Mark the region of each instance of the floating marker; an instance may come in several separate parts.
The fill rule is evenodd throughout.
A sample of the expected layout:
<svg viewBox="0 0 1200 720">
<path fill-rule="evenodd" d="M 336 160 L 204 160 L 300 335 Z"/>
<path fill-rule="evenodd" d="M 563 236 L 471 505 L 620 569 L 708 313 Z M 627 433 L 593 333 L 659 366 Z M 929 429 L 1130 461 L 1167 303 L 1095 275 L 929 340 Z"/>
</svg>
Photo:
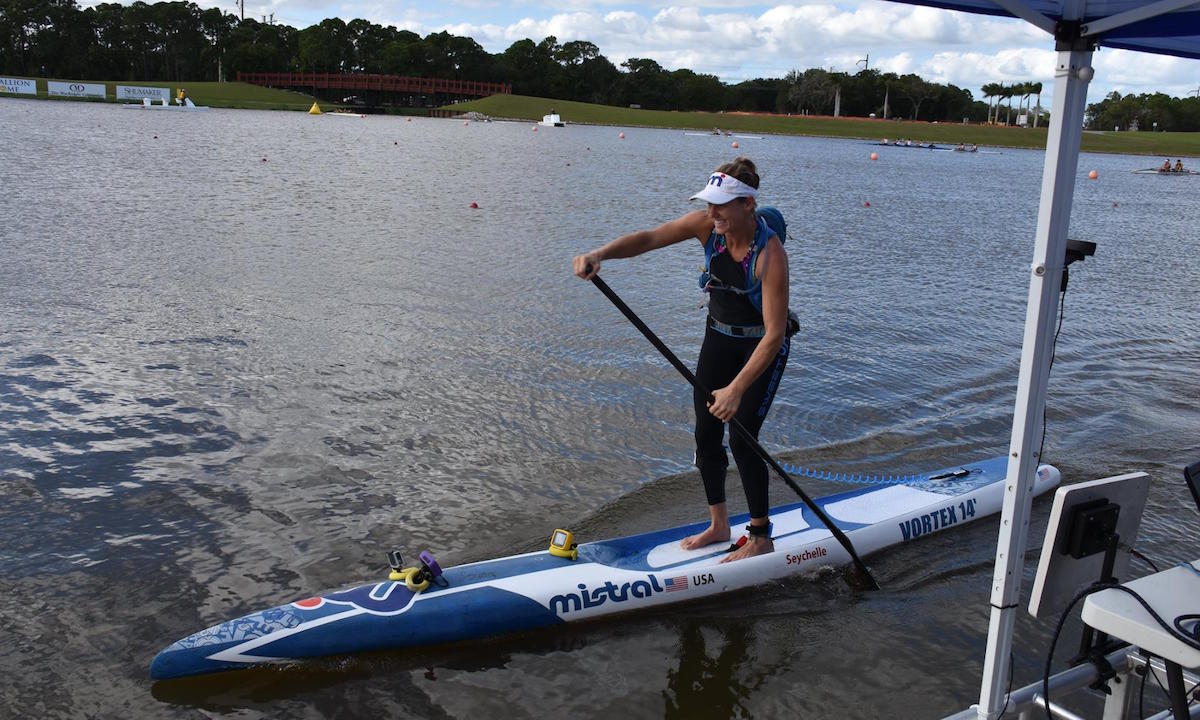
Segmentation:
<svg viewBox="0 0 1200 720">
<path fill-rule="evenodd" d="M 619 139 L 625 139 L 625 133 L 623 132 L 622 131 L 619 135 Z"/>
<path fill-rule="evenodd" d="M 736 148 L 735 149 L 739 147 L 739 143 L 737 141 L 733 141 L 731 144 L 732 148 Z"/>
<path fill-rule="evenodd" d="M 875 161 L 879 160 L 878 159 L 878 155 L 875 151 L 870 154 L 870 160 Z"/>
<path fill-rule="evenodd" d="M 871 207 L 869 201 L 864 201 L 863 204 L 863 206 L 868 208 Z"/>
<path fill-rule="evenodd" d="M 1098 179 L 1098 172 L 1095 170 L 1091 170 L 1088 174 L 1088 178 L 1092 180 L 1094 180 Z"/>
<path fill-rule="evenodd" d="M 478 209 L 478 206 L 476 202 L 471 202 L 469 206 L 472 209 Z"/>
</svg>

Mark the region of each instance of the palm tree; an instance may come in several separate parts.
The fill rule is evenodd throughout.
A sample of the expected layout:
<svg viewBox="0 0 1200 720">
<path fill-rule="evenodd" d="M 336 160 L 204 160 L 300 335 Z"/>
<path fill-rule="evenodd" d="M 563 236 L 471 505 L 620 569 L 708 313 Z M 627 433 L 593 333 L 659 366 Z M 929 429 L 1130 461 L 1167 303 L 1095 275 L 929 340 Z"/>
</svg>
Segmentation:
<svg viewBox="0 0 1200 720">
<path fill-rule="evenodd" d="M 988 112 L 987 123 L 992 125 L 993 119 L 991 98 L 999 97 L 1003 90 L 1003 86 L 998 83 L 986 83 L 981 88 L 984 97 L 988 102 Z M 997 106 L 998 109 L 998 101 Z"/>
<path fill-rule="evenodd" d="M 1041 113 L 1040 104 L 1040 95 L 1044 85 L 1040 82 L 1033 82 L 1030 87 L 1031 91 L 1036 94 L 1037 98 L 1033 127 L 1037 129 L 1040 113 Z"/>
</svg>

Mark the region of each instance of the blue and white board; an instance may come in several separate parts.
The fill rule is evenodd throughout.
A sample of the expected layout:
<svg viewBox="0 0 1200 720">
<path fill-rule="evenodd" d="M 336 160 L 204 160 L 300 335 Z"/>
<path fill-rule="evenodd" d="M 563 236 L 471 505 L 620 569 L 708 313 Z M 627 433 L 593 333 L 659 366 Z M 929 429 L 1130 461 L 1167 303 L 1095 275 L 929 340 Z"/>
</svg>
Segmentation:
<svg viewBox="0 0 1200 720">
<path fill-rule="evenodd" d="M 808 508 L 798 502 L 771 510 L 775 552 L 721 565 L 727 543 L 685 552 L 679 541 L 706 528 L 706 522 L 622 538 L 580 544 L 576 561 L 542 551 L 446 568 L 444 581 L 415 594 L 402 582 L 384 580 L 303 599 L 216 625 L 172 644 L 155 656 L 150 669 L 152 678 L 164 679 L 323 656 L 462 641 L 705 597 L 849 562 L 848 554 Z M 850 539 L 860 557 L 999 512 L 1008 462 L 1001 457 L 821 498 L 816 502 Z M 1045 464 L 1037 472 L 1035 492 L 1042 493 L 1058 484 L 1061 474 Z M 731 519 L 737 529 L 749 521 L 744 515 Z"/>
</svg>

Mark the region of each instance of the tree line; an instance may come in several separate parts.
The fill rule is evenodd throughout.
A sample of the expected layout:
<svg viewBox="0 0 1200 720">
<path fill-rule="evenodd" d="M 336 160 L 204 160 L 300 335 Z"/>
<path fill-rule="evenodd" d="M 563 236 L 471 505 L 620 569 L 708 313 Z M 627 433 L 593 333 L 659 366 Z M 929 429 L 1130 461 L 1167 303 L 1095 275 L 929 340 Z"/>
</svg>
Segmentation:
<svg viewBox="0 0 1200 720">
<path fill-rule="evenodd" d="M 931 120 L 984 120 L 987 108 L 961 88 L 927 82 L 917 76 L 865 70 L 853 75 L 822 70 L 794 71 L 784 78 L 757 78 L 728 86 L 715 76 L 684 69 L 669 71 L 650 58 L 631 58 L 617 67 L 592 43 L 582 39 L 561 43 L 554 37 L 518 40 L 501 53 L 488 53 L 475 40 L 442 32 L 421 35 L 355 18 L 348 23 L 335 17 L 302 29 L 237 16 L 184 1 L 128 4 L 105 3 L 81 9 L 73 0 L 0 0 L 0 72 L 16 75 L 124 81 L 210 82 L 236 76 L 237 72 L 319 72 L 374 73 L 511 83 L 514 93 L 621 106 L 636 105 L 649 109 L 833 114 L 836 105 L 841 114 Z"/>
<path fill-rule="evenodd" d="M 1089 128 L 1100 130 L 1145 131 L 1195 131 L 1200 129 L 1200 97 L 1173 98 L 1163 93 L 1133 94 L 1123 95 L 1114 91 L 1099 102 L 1088 106 L 1085 117 Z"/>
<path fill-rule="evenodd" d="M 782 78 L 758 78 L 730 85 L 713 75 L 682 69 L 669 71 L 650 58 L 631 58 L 617 67 L 593 43 L 582 39 L 561 43 L 554 37 L 518 40 L 501 53 L 488 53 L 474 39 L 443 32 L 421 35 L 361 20 L 327 19 L 303 29 L 238 16 L 184 1 L 128 4 L 106 3 L 81 9 L 74 0 L 0 0 L 0 73 L 70 79 L 185 82 L 222 80 L 243 72 L 316 72 L 373 73 L 510 83 L 517 94 L 650 109 L 760 112 L 888 117 L 928 121 L 1012 123 L 1012 98 L 1039 107 L 1041 83 L 984 86 L 985 103 L 964 88 L 927 81 L 914 74 L 897 75 L 868 68 L 852 74 L 822 69 L 794 70 Z M 1185 102 L 1158 95 L 1134 102 L 1109 96 L 1089 117 L 1101 128 L 1154 116 L 1161 129 L 1200 129 L 1200 114 L 1176 108 L 1165 114 L 1159 107 Z M 1000 104 L 1009 99 L 1007 115 L 1000 120 Z"/>
</svg>

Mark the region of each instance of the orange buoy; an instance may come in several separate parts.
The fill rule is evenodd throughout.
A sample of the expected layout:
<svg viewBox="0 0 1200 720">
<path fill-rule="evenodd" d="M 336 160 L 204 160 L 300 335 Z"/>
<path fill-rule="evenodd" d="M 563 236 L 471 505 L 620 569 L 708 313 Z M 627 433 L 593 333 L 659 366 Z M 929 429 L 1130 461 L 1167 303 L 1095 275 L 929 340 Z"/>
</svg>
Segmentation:
<svg viewBox="0 0 1200 720">
<path fill-rule="evenodd" d="M 464 119 L 463 125 L 465 126 L 469 125 L 469 121 L 465 121 Z"/>
<path fill-rule="evenodd" d="M 536 125 L 532 127 L 532 131 L 535 132 L 539 131 L 538 130 L 538 128 Z"/>
<path fill-rule="evenodd" d="M 1095 170 L 1091 170 L 1088 174 L 1088 178 L 1092 180 L 1094 180 L 1098 179 L 1098 172 Z"/>
<path fill-rule="evenodd" d="M 733 141 L 731 144 L 732 148 L 736 149 L 739 147 L 739 143 L 737 141 Z"/>
<path fill-rule="evenodd" d="M 409 118 L 407 118 L 407 122 L 411 122 L 411 117 Z"/>
<path fill-rule="evenodd" d="M 619 134 L 619 138 L 621 139 L 625 139 L 625 134 L 626 133 L 622 132 Z"/>
<path fill-rule="evenodd" d="M 875 161 L 879 160 L 878 159 L 878 155 L 875 151 L 870 154 L 870 160 Z"/>
</svg>

